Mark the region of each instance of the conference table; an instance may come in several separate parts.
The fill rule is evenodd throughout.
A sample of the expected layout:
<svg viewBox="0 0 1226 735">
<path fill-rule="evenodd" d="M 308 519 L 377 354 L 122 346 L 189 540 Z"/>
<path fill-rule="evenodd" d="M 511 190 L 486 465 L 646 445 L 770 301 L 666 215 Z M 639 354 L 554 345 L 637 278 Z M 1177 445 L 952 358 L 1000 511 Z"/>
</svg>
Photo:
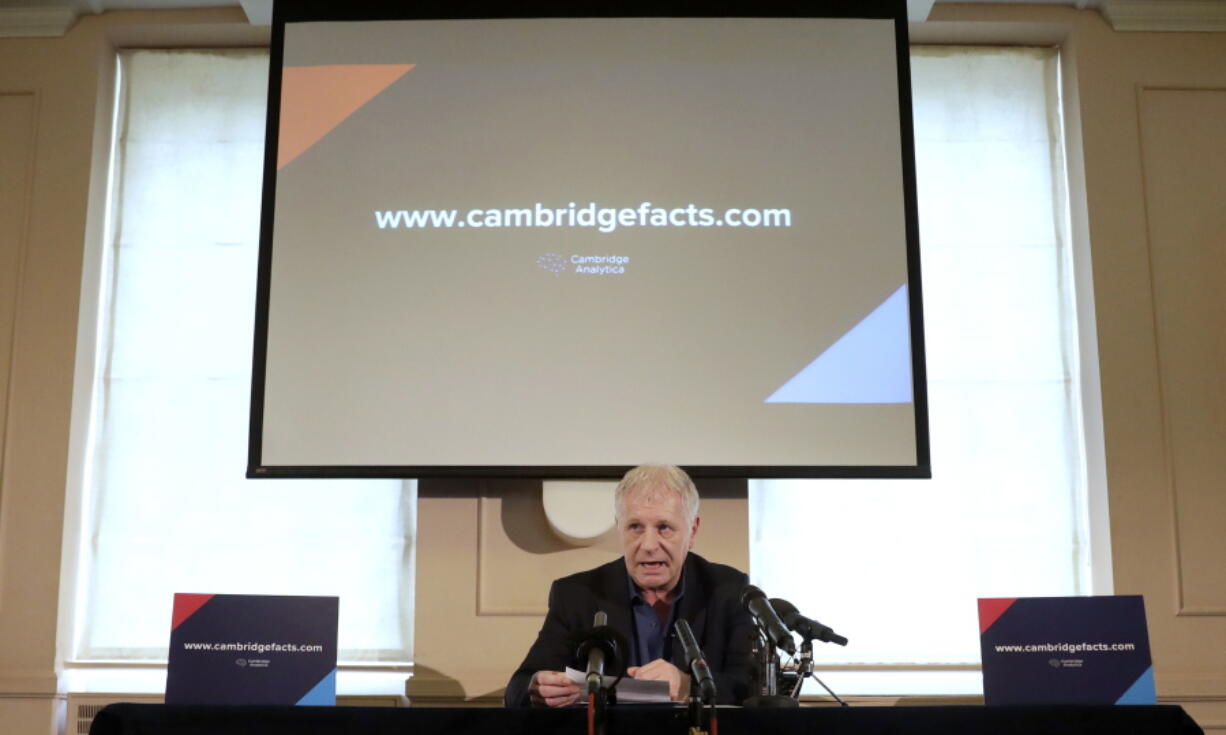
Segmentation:
<svg viewBox="0 0 1226 735">
<path fill-rule="evenodd" d="M 111 704 L 95 715 L 89 735 L 425 735 L 586 733 L 586 710 L 581 707 L 558 710 L 539 709 L 386 707 L 203 706 L 133 704 Z M 720 735 L 1090 735 L 1191 735 L 1203 732 L 1179 706 L 1069 706 L 911 706 L 807 707 L 787 709 L 722 708 L 717 712 Z M 623 706 L 609 710 L 606 735 L 686 735 L 689 729 L 685 708 L 645 705 Z"/>
</svg>

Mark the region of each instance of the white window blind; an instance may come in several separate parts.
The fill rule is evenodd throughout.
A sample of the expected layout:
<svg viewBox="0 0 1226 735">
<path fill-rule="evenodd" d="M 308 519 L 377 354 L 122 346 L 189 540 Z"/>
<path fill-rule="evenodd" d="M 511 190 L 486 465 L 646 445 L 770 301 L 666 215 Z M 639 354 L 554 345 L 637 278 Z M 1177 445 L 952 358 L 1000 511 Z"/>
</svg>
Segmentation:
<svg viewBox="0 0 1226 735">
<path fill-rule="evenodd" d="M 143 50 L 123 52 L 109 232 L 102 270 L 98 364 L 86 472 L 84 530 L 74 660 L 164 661 L 174 592 L 333 595 L 340 596 L 340 660 L 390 664 L 412 660 L 414 482 L 245 480 L 251 359 L 260 206 L 268 56 L 264 50 L 187 51 Z"/>
<path fill-rule="evenodd" d="M 932 481 L 755 481 L 750 490 L 751 559 L 754 582 L 851 639 L 848 647 L 820 646 L 814 659 L 846 693 L 973 692 L 979 688 L 977 598 L 1080 594 L 1089 591 L 1086 494 L 1071 260 L 1067 227 L 1056 49 L 916 47 L 911 56 L 913 83 L 933 476 Z M 954 672 L 922 680 L 899 672 L 943 666 Z"/>
</svg>

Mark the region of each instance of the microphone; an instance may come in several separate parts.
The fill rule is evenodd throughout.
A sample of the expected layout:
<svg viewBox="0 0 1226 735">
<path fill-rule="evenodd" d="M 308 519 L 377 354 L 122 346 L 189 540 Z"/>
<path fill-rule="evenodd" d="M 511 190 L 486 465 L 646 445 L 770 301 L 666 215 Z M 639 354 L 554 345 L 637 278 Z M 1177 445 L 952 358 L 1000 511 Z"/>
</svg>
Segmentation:
<svg viewBox="0 0 1226 735">
<path fill-rule="evenodd" d="M 678 618 L 675 623 L 674 629 L 682 645 L 687 664 L 690 669 L 702 700 L 709 702 L 714 701 L 716 694 L 715 684 L 709 667 L 703 653 L 699 647 L 689 624 L 684 618 Z"/>
<path fill-rule="evenodd" d="M 741 594 L 741 602 L 749 611 L 764 629 L 767 637 L 775 646 L 782 648 L 790 654 L 794 654 L 796 650 L 794 640 L 767 599 L 765 593 L 754 585 L 748 585 Z"/>
<path fill-rule="evenodd" d="M 800 614 L 796 607 L 786 600 L 773 597 L 769 602 L 784 624 L 791 630 L 796 632 L 806 641 L 816 640 L 843 646 L 847 645 L 848 639 L 835 633 L 831 628 Z"/>
<path fill-rule="evenodd" d="M 598 645 L 591 645 L 588 651 L 586 673 L 587 690 L 590 694 L 599 690 L 603 676 L 605 659 L 605 651 Z M 607 625 L 607 614 L 601 610 L 595 613 L 593 625 L 597 628 Z"/>
<path fill-rule="evenodd" d="M 593 629 L 576 631 L 570 637 L 575 649 L 575 661 L 586 664 L 586 679 L 589 694 L 601 689 L 602 677 L 606 674 L 620 676 L 624 670 L 624 652 L 629 648 L 625 638 L 617 631 L 607 625 L 607 613 L 600 611 L 595 614 Z"/>
</svg>

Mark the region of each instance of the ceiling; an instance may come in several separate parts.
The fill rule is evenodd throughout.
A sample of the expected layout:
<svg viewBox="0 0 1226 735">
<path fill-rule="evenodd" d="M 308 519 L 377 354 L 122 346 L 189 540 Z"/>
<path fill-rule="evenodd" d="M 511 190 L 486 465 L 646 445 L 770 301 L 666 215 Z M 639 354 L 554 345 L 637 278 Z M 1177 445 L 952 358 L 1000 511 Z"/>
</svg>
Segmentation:
<svg viewBox="0 0 1226 735">
<path fill-rule="evenodd" d="M 254 23 L 264 13 L 271 15 L 272 0 L 0 0 L 0 8 L 69 8 L 79 15 L 100 13 L 111 10 L 243 6 Z M 1066 5 L 1080 8 L 1100 6 L 1102 0 L 969 0 L 980 2 L 1022 2 Z M 935 0 L 907 0 L 912 20 L 923 20 Z"/>
<path fill-rule="evenodd" d="M 272 0 L 0 0 L 0 36 L 62 35 L 80 15 L 100 13 L 111 10 L 189 8 L 198 7 L 242 7 L 253 25 L 268 25 L 271 20 Z M 1226 31 L 1226 0 L 955 0 L 959 2 L 1063 5 L 1080 9 L 1091 8 L 1099 10 L 1116 30 L 1183 31 Z M 925 21 L 933 5 L 951 0 L 907 0 L 911 21 Z"/>
<path fill-rule="evenodd" d="M 109 10 L 136 9 L 210 7 L 247 5 L 239 0 L 0 0 L 0 7 L 73 7 L 80 13 L 100 13 Z M 1102 4 L 1102 0 L 957 0 L 961 2 L 1005 2 L 1039 4 L 1056 4 L 1074 6 L 1079 8 L 1096 7 Z M 933 2 L 921 2 L 917 4 L 933 5 Z M 271 5 L 271 0 L 266 0 L 262 4 Z M 916 5 L 912 0 L 908 0 L 908 5 Z"/>
</svg>

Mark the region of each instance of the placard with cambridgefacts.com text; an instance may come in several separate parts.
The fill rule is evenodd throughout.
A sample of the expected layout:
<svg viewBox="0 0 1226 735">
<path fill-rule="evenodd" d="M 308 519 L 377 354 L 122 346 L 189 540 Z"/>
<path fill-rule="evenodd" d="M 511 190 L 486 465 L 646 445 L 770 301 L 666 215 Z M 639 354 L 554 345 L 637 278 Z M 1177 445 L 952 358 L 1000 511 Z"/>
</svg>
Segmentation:
<svg viewBox="0 0 1226 735">
<path fill-rule="evenodd" d="M 978 600 L 985 704 L 1010 704 L 1156 704 L 1156 700 L 1143 597 L 1133 595 L 1116 596 L 1009 598 L 994 598 Z"/>
<path fill-rule="evenodd" d="M 339 601 L 337 597 L 194 594 L 179 593 L 175 595 L 165 700 L 167 704 L 244 704 L 335 705 L 338 615 Z"/>
</svg>

